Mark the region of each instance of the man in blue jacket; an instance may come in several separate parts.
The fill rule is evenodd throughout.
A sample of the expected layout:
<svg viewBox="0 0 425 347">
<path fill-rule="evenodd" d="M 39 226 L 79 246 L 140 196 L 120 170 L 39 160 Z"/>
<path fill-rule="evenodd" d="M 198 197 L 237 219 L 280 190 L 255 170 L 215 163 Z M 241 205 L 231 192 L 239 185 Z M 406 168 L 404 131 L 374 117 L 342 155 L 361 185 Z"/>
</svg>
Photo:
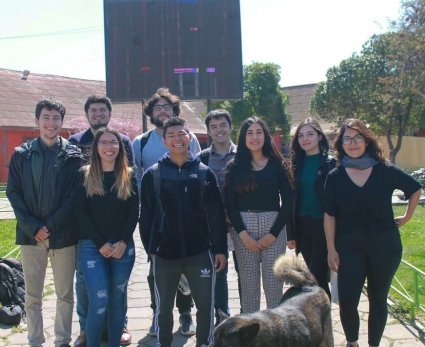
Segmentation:
<svg viewBox="0 0 425 347">
<path fill-rule="evenodd" d="M 142 178 L 141 199 L 140 233 L 145 250 L 152 259 L 155 283 L 157 347 L 171 347 L 172 337 L 173 317 L 172 312 L 177 288 L 182 273 L 187 277 L 197 309 L 196 347 L 207 346 L 212 342 L 214 326 L 214 290 L 216 271 L 221 271 L 226 265 L 227 244 L 224 208 L 214 173 L 189 151 L 190 134 L 185 125 L 184 120 L 174 117 L 164 122 L 163 141 L 168 149 L 168 154 L 155 165 L 148 169 Z"/>
<path fill-rule="evenodd" d="M 35 121 L 40 130 L 40 135 L 29 144 L 25 143 L 15 149 L 10 162 L 7 189 L 7 195 L 14 210 L 17 221 L 16 230 L 16 244 L 20 244 L 26 289 L 25 297 L 28 331 L 28 345 L 33 346 L 42 346 L 45 341 L 43 330 L 42 301 L 46 270 L 49 258 L 51 263 L 57 299 L 55 322 L 55 347 L 70 347 L 73 306 L 73 283 L 76 260 L 76 246 L 78 235 L 72 211 L 72 193 L 82 159 L 81 150 L 59 135 L 62 129 L 65 108 L 59 100 L 45 99 L 37 103 L 35 113 Z"/>
</svg>

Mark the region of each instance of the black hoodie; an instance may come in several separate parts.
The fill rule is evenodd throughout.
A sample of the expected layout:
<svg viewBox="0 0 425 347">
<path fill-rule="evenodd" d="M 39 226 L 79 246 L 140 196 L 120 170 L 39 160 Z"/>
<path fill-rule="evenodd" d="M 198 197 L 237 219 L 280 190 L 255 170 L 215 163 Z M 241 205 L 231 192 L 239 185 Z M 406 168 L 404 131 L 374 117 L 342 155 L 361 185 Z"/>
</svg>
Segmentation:
<svg viewBox="0 0 425 347">
<path fill-rule="evenodd" d="M 176 259 L 188 256 L 193 256 L 210 249 L 213 254 L 227 254 L 227 231 L 223 204 L 215 176 L 211 169 L 201 163 L 199 159 L 193 156 L 179 168 L 167 155 L 161 160 L 156 168 L 160 170 L 160 197 L 163 211 L 159 216 L 154 184 L 153 166 L 146 171 L 142 179 L 142 187 L 140 195 L 141 203 L 141 209 L 139 225 L 142 242 L 148 254 L 155 254 L 166 259 Z M 199 170 L 206 170 L 204 175 L 199 174 Z M 205 176 L 205 182 L 200 178 Z M 163 223 L 162 231 L 160 224 Z M 205 187 L 201 188 L 202 183 Z"/>
</svg>

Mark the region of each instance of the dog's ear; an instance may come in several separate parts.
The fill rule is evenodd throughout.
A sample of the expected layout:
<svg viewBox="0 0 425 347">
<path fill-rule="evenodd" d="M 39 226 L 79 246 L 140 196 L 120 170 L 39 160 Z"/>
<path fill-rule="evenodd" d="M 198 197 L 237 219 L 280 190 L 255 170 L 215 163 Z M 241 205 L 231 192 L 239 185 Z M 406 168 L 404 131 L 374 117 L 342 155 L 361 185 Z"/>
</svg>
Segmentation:
<svg viewBox="0 0 425 347">
<path fill-rule="evenodd" d="M 228 318 L 230 317 L 224 313 L 221 309 L 218 309 L 218 313 L 220 321 L 221 322 L 227 319 Z"/>
<path fill-rule="evenodd" d="M 260 325 L 259 323 L 254 321 L 255 322 L 248 322 L 239 328 L 238 333 L 239 339 L 241 343 L 241 346 L 248 346 L 254 339 L 257 335 L 260 329 Z"/>
</svg>

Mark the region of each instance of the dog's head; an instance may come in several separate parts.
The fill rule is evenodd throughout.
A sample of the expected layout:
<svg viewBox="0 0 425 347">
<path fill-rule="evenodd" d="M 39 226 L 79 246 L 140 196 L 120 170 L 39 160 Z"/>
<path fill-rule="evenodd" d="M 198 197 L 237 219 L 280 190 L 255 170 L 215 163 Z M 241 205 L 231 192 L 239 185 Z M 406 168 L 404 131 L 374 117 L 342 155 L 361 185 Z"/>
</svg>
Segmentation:
<svg viewBox="0 0 425 347">
<path fill-rule="evenodd" d="M 209 347 L 245 347 L 256 346 L 254 341 L 260 329 L 260 322 L 256 319 L 240 316 L 235 316 L 227 319 L 216 327 L 214 334 L 214 342 Z"/>
</svg>

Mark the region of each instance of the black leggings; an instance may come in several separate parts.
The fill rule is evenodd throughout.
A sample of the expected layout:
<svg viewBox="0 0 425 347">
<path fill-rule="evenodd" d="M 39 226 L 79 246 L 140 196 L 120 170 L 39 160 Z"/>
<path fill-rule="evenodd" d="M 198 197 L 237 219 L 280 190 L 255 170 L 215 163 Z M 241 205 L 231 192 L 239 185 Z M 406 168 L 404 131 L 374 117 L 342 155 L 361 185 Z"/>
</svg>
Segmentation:
<svg viewBox="0 0 425 347">
<path fill-rule="evenodd" d="M 309 269 L 317 280 L 320 287 L 324 289 L 330 299 L 331 297 L 329 286 L 329 270 L 327 260 L 327 248 L 323 224 L 323 219 L 314 218 L 306 216 L 296 218 L 296 229 L 300 235 L 298 239 L 299 244 L 298 246 Z"/>
<path fill-rule="evenodd" d="M 341 322 L 348 342 L 358 341 L 359 323 L 358 306 L 363 286 L 367 278 L 367 292 L 369 303 L 368 332 L 369 346 L 379 346 L 387 320 L 387 298 L 393 277 L 401 261 L 402 249 L 399 234 L 395 232 L 382 233 L 371 237 L 362 236 L 363 240 L 359 242 L 352 242 L 352 235 L 339 243 L 338 250 L 340 261 L 340 265 L 338 273 L 338 280 L 339 302 Z"/>
</svg>

